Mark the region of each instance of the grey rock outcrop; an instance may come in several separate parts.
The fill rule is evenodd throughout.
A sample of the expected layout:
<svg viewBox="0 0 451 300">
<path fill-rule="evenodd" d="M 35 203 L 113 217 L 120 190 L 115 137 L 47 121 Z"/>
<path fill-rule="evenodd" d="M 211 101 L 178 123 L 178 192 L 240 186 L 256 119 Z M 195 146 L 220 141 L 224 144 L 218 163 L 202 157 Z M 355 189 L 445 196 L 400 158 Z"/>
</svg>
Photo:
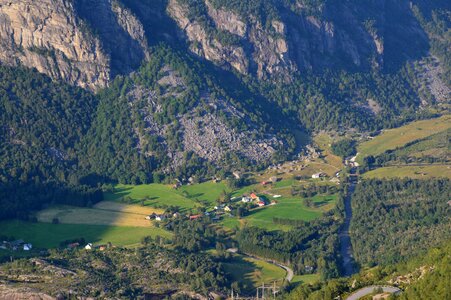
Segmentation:
<svg viewBox="0 0 451 300">
<path fill-rule="evenodd" d="M 55 79 L 60 79 L 84 88 L 93 89 L 106 86 L 110 78 L 110 58 L 103 52 L 100 40 L 93 35 L 87 30 L 83 30 L 84 24 L 81 20 L 77 19 L 73 5 L 70 1 L 54 0 L 30 1 L 16 1 L 0 0 L 0 61 L 5 64 L 14 66 L 21 65 L 28 67 L 35 68 L 40 72 L 46 74 Z"/>
<path fill-rule="evenodd" d="M 147 43 L 142 26 L 132 13 L 115 1 L 104 0 L 96 1 L 43 0 L 39 1 L 25 0 L 16 1 L 0 0 L 0 62 L 6 65 L 15 66 L 21 65 L 35 69 L 55 79 L 60 80 L 88 89 L 95 90 L 107 86 L 112 77 L 119 73 L 128 73 L 135 69 L 148 56 Z"/>
</svg>

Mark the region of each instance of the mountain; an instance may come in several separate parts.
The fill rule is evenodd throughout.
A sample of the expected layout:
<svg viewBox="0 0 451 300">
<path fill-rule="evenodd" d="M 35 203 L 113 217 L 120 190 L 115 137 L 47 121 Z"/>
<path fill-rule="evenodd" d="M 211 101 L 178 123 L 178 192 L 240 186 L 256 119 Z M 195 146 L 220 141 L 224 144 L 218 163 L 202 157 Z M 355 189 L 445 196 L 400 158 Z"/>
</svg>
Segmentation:
<svg viewBox="0 0 451 300">
<path fill-rule="evenodd" d="M 324 130 L 338 132 L 370 132 L 449 111 L 450 88 L 449 29 L 449 6 L 446 1 L 368 0 L 364 1 L 286 0 L 223 1 L 219 0 L 74 0 L 16 1 L 0 0 L 0 46 L 2 109 L 0 113 L 2 121 L 2 182 L 62 182 L 71 186 L 86 185 L 92 187 L 109 182 L 136 183 L 200 180 L 216 176 L 222 178 L 235 170 L 246 169 L 254 170 L 294 157 L 308 140 L 298 137 Z"/>
</svg>

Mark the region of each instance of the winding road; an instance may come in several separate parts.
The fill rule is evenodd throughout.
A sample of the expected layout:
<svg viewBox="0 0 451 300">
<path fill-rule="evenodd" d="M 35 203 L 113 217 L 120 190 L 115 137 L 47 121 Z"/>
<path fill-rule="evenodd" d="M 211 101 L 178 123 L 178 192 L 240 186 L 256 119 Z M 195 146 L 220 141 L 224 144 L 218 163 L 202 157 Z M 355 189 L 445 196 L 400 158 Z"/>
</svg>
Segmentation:
<svg viewBox="0 0 451 300">
<path fill-rule="evenodd" d="M 370 286 L 362 288 L 356 291 L 346 298 L 346 300 L 357 300 L 367 295 L 374 293 L 375 289 L 383 289 L 381 290 L 385 293 L 399 294 L 402 291 L 398 288 L 390 286 L 385 286 L 373 285 L 375 286 Z"/>
<path fill-rule="evenodd" d="M 339 231 L 340 248 L 340 252 L 342 259 L 342 265 L 343 275 L 348 277 L 355 273 L 354 261 L 351 240 L 349 235 L 349 231 L 352 215 L 352 210 L 351 203 L 352 195 L 355 189 L 357 178 L 355 175 L 355 169 L 351 170 L 350 182 L 347 193 L 344 200 L 345 212 L 345 218 L 344 222 Z"/>
</svg>

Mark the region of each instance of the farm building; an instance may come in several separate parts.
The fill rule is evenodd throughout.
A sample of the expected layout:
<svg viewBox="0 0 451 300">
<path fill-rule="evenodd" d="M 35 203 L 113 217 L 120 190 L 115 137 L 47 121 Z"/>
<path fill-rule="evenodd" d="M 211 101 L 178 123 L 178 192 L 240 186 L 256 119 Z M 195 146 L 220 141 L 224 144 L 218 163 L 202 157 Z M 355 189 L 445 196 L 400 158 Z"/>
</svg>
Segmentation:
<svg viewBox="0 0 451 300">
<path fill-rule="evenodd" d="M 167 218 L 163 215 L 156 215 L 155 218 L 156 221 L 162 221 L 166 219 Z"/>
<path fill-rule="evenodd" d="M 255 193 L 251 193 L 250 196 L 251 199 L 256 201 L 260 201 L 260 199 Z"/>
<path fill-rule="evenodd" d="M 232 208 L 228 206 L 227 206 L 223 209 L 227 212 L 233 211 L 232 210 Z"/>
<path fill-rule="evenodd" d="M 260 201 L 257 202 L 257 205 L 260 207 L 262 207 L 266 205 L 266 203 L 265 202 L 260 200 Z"/>
<path fill-rule="evenodd" d="M 316 173 L 312 175 L 312 178 L 315 179 L 323 177 L 327 176 L 326 175 L 326 174 L 322 172 L 318 172 L 320 173 Z"/>
<path fill-rule="evenodd" d="M 203 215 L 199 214 L 197 215 L 192 215 L 188 218 L 191 220 L 195 220 L 201 217 Z"/>
<path fill-rule="evenodd" d="M 253 200 L 249 197 L 246 196 L 242 197 L 242 198 L 241 202 L 246 203 L 248 203 L 252 201 Z"/>
<path fill-rule="evenodd" d="M 87 250 L 91 250 L 93 247 L 92 243 L 88 243 L 84 248 Z"/>
<path fill-rule="evenodd" d="M 32 249 L 32 245 L 31 243 L 27 243 L 23 245 L 23 250 L 26 251 L 30 251 Z"/>
</svg>

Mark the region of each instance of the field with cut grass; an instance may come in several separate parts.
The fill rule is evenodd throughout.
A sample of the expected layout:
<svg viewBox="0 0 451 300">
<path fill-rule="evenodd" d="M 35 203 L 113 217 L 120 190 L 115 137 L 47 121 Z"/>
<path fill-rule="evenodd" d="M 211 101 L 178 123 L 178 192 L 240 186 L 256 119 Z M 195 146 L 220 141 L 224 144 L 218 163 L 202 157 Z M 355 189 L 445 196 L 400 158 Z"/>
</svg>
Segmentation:
<svg viewBox="0 0 451 300">
<path fill-rule="evenodd" d="M 113 245 L 120 246 L 131 246 L 138 245 L 143 237 L 148 236 L 154 237 L 158 235 L 167 238 L 171 238 L 172 234 L 160 228 L 113 226 L 79 224 L 62 224 L 40 223 L 35 223 L 14 220 L 10 221 L 4 221 L 0 222 L 0 226 L 2 235 L 12 236 L 18 239 L 22 239 L 33 244 L 35 248 L 51 248 L 58 247 L 62 241 L 80 238 L 84 238 L 87 242 L 91 242 L 95 244 L 104 244 L 110 241 Z"/>
<path fill-rule="evenodd" d="M 53 207 L 39 211 L 36 215 L 38 222 L 51 223 L 54 218 L 58 218 L 59 223 L 68 224 L 79 224 L 102 225 L 122 226 L 143 227 L 153 227 L 153 223 L 149 220 L 145 219 L 145 214 L 130 213 L 90 208 L 84 208 L 68 206 L 59 206 L 57 207 Z"/>
<path fill-rule="evenodd" d="M 383 153 L 388 150 L 392 150 L 405 145 L 410 142 L 430 136 L 447 130 L 451 128 L 451 115 L 446 115 L 439 118 L 417 121 L 395 129 L 386 130 L 381 134 L 373 139 L 363 143 L 358 146 L 358 151 L 359 153 L 358 160 L 362 163 L 363 158 L 370 155 L 374 156 Z"/>
<path fill-rule="evenodd" d="M 382 179 L 383 178 L 402 178 L 406 177 L 416 179 L 444 178 L 451 178 L 451 166 L 447 165 L 426 165 L 424 166 L 401 166 L 385 167 L 376 169 L 363 174 L 363 178 L 371 179 L 376 178 Z"/>
</svg>

